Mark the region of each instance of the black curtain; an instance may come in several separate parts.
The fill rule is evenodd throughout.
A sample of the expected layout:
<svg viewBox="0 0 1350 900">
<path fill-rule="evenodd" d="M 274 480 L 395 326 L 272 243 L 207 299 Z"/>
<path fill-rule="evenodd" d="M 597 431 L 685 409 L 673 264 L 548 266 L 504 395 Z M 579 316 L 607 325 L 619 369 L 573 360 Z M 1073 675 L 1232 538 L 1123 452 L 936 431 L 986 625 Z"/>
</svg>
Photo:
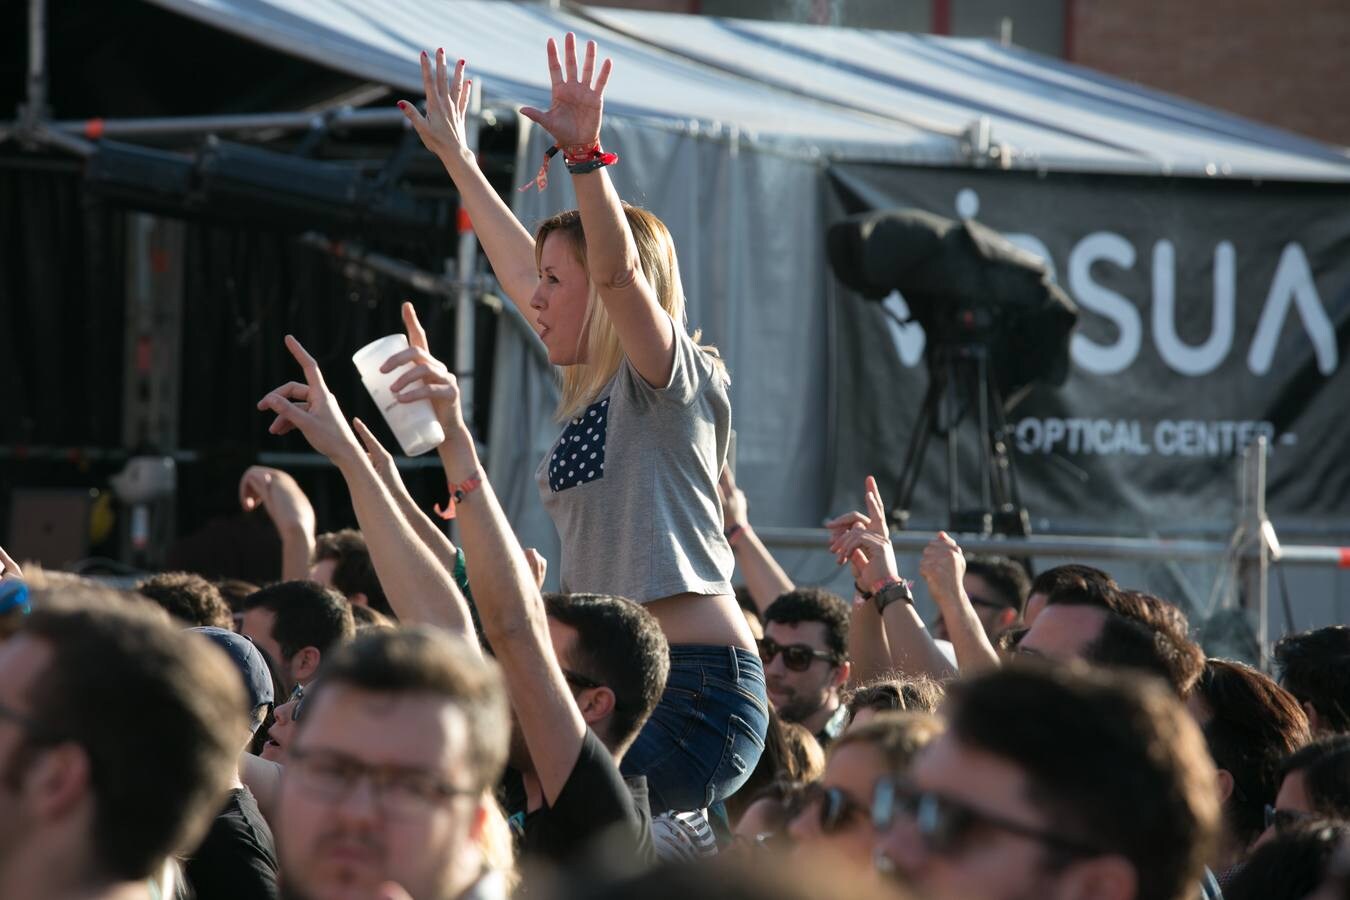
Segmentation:
<svg viewBox="0 0 1350 900">
<path fill-rule="evenodd" d="M 123 322 L 125 302 L 125 241 L 122 214 L 87 203 L 78 171 L 64 162 L 34 159 L 25 164 L 0 159 L 0 329 L 4 348 L 0 355 L 0 384 L 4 385 L 0 422 L 0 444 L 121 445 Z"/>
<path fill-rule="evenodd" d="M 266 223 L 230 224 L 189 221 L 184 248 L 184 286 L 179 449 L 198 452 L 200 461 L 180 463 L 176 532 L 190 535 L 210 520 L 238 513 L 237 482 L 261 452 L 311 452 L 299 434 L 278 438 L 267 433 L 269 418 L 256 410 L 256 403 L 269 389 L 303 376 L 282 343 L 292 333 L 313 353 L 348 416 L 360 415 L 395 453 L 398 447 L 357 377 L 350 355 L 374 338 L 403 330 L 398 307 L 405 298 L 414 301 L 436 354 L 448 362 L 454 353 L 454 309 L 442 301 L 340 261 L 300 241 L 296 234 L 265 229 Z M 37 445 L 123 449 L 121 432 L 126 294 L 125 212 L 90 200 L 76 164 L 37 157 L 0 158 L 0 363 L 0 543 L 7 527 L 10 490 L 17 486 L 105 487 L 121 460 L 15 458 L 15 448 Z M 331 466 L 291 468 L 313 501 L 321 530 L 355 524 L 345 487 Z M 454 249 L 455 235 L 435 232 L 407 241 L 369 233 L 346 236 L 376 250 L 437 272 Z M 485 435 L 495 318 L 479 315 L 477 432 Z M 435 468 L 404 473 L 415 496 L 429 504 L 445 487 Z"/>
</svg>

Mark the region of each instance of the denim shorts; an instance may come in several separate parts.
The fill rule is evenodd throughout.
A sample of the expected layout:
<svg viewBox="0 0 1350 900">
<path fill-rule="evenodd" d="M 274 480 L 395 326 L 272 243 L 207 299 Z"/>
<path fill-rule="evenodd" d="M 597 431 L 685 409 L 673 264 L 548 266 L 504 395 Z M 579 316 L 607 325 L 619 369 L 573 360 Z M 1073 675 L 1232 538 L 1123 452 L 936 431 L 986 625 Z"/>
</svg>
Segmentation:
<svg viewBox="0 0 1350 900">
<path fill-rule="evenodd" d="M 644 775 L 647 779 L 650 805 L 653 815 L 670 809 L 682 811 L 709 807 L 730 797 L 749 778 L 763 752 L 768 723 L 768 705 L 763 668 L 758 656 L 740 648 L 699 645 L 670 646 L 670 670 L 666 687 L 659 704 L 624 757 L 621 768 L 624 776 Z"/>
</svg>

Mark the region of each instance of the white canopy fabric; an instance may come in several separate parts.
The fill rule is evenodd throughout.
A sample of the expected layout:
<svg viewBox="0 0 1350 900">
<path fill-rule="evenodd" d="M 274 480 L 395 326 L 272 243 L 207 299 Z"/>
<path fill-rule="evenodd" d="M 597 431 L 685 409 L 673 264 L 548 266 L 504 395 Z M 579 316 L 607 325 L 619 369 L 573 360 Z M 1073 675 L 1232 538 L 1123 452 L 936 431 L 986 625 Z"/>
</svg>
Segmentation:
<svg viewBox="0 0 1350 900">
<path fill-rule="evenodd" d="M 676 237 L 691 326 L 720 348 L 731 369 L 737 474 L 762 525 L 815 526 L 829 512 L 836 440 L 833 373 L 860 361 L 835 359 L 834 316 L 823 241 L 830 208 L 825 173 L 832 161 L 968 168 L 960 133 L 987 116 L 994 140 L 1012 146 L 1011 166 L 1036 170 L 1332 182 L 1350 182 L 1350 160 L 1342 151 L 1033 54 L 980 41 L 615 10 L 553 11 L 541 5 L 471 0 L 149 0 L 166 8 L 304 59 L 421 96 L 418 51 L 443 46 L 452 57 L 464 56 L 492 106 L 548 104 L 544 42 L 569 30 L 596 40 L 616 64 L 606 97 L 605 143 L 622 157 L 611 173 L 623 198 L 657 212 Z M 559 431 L 550 416 L 557 396 L 553 374 L 516 329 L 502 328 L 496 348 L 488 468 L 521 540 L 556 560 L 557 538 L 539 500 L 532 473 Z M 515 194 L 515 213 L 527 225 L 574 204 L 569 181 L 557 167 L 546 191 Z M 799 583 L 825 583 L 839 572 L 824 554 L 784 553 L 779 557 Z M 524 121 L 527 132 L 518 166 L 523 178 L 534 171 L 547 142 Z M 879 391 L 923 390 L 920 384 L 876 385 Z"/>
<path fill-rule="evenodd" d="M 606 103 L 613 115 L 659 122 L 835 158 L 954 165 L 966 162 L 957 136 L 981 115 L 989 118 L 994 138 L 1012 146 L 1015 166 L 1067 170 L 1331 181 L 1350 180 L 1350 159 L 1342 151 L 1035 54 L 987 42 L 885 32 L 606 9 L 569 12 L 534 4 L 468 0 L 151 0 L 156 4 L 313 62 L 419 93 L 418 51 L 444 46 L 452 57 L 464 56 L 483 83 L 488 102 L 540 105 L 547 102 L 548 84 L 542 49 L 546 37 L 574 30 L 581 39 L 595 38 L 616 63 Z"/>
</svg>

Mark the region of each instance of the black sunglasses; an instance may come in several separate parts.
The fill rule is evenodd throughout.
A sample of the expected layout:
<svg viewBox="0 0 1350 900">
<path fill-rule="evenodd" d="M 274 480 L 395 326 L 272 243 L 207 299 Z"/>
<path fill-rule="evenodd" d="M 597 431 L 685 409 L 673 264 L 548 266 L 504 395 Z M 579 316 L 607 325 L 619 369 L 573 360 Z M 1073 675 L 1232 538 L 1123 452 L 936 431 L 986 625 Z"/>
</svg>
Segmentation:
<svg viewBox="0 0 1350 900">
<path fill-rule="evenodd" d="M 938 793 L 919 791 L 896 779 L 882 778 L 875 788 L 871 813 L 873 826 L 879 832 L 889 831 L 898 815 L 911 819 L 930 850 L 936 854 L 947 855 L 959 851 L 972 832 L 980 826 L 990 827 L 1031 839 L 1068 855 L 1088 857 L 1102 855 L 1101 850 L 1088 844 L 979 810 L 974 807 Z"/>
<path fill-rule="evenodd" d="M 790 671 L 805 672 L 817 658 L 837 663 L 837 656 L 827 651 L 817 650 L 804 644 L 780 645 L 768 637 L 758 640 L 759 654 L 764 665 L 769 665 L 778 654 L 782 652 L 784 664 Z"/>
</svg>

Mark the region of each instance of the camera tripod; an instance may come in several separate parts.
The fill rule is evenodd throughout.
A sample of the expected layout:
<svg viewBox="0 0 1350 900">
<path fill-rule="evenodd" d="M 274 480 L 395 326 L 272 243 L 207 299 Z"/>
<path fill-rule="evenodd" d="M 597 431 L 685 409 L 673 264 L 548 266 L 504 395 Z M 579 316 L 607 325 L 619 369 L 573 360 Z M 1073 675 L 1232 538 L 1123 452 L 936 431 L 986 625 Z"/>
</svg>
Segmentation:
<svg viewBox="0 0 1350 900">
<path fill-rule="evenodd" d="M 891 518 L 898 527 L 905 527 L 929 442 L 934 433 L 946 439 L 947 450 L 946 469 L 948 496 L 949 530 L 957 533 L 998 534 L 1024 536 L 1031 533 L 1028 511 L 1021 504 L 1015 469 L 1008 446 L 1009 431 L 1001 394 L 990 370 L 989 348 L 981 343 L 951 343 L 931 347 L 928 356 L 930 381 L 905 456 L 898 499 Z M 973 402 L 980 441 L 979 507 L 963 507 L 958 455 L 958 431 Z"/>
</svg>

